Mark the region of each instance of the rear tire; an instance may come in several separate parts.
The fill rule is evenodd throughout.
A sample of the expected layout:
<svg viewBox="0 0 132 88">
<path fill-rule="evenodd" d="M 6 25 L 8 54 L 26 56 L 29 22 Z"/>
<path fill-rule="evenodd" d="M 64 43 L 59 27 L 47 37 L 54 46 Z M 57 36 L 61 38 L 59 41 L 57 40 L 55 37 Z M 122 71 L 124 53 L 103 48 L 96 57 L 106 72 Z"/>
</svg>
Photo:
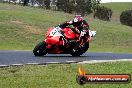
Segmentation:
<svg viewBox="0 0 132 88">
<path fill-rule="evenodd" d="M 35 47 L 33 51 L 34 55 L 37 56 L 43 56 L 47 54 L 46 44 L 47 45 L 44 41 L 39 43 L 35 46 Z"/>
<path fill-rule="evenodd" d="M 72 49 L 71 55 L 74 57 L 79 57 L 81 55 L 80 51 L 77 50 L 76 52 L 75 49 Z"/>
</svg>

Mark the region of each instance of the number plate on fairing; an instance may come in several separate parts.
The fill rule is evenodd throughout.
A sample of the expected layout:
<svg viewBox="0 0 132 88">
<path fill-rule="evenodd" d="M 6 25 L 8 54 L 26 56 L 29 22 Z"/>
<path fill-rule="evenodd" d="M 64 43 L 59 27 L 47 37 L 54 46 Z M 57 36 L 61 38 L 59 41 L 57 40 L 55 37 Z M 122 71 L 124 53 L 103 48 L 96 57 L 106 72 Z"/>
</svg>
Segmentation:
<svg viewBox="0 0 132 88">
<path fill-rule="evenodd" d="M 61 29 L 57 27 L 58 28 L 55 28 L 51 31 L 49 36 L 54 36 L 52 37 L 59 36 L 63 36 L 60 32 Z"/>
</svg>

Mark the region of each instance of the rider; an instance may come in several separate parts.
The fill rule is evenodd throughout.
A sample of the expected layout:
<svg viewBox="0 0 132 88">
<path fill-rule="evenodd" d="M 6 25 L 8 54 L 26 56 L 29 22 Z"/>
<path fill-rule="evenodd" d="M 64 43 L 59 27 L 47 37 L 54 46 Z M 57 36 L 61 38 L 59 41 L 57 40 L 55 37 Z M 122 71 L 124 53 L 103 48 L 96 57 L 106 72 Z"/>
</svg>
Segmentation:
<svg viewBox="0 0 132 88">
<path fill-rule="evenodd" d="M 85 21 L 87 20 L 82 19 L 84 18 L 80 16 L 82 15 L 75 15 L 73 19 L 70 21 L 64 22 L 66 23 L 59 24 L 59 27 L 63 29 L 64 28 L 68 26 L 73 25 L 75 30 L 75 31 L 72 32 L 78 32 L 76 33 L 80 34 L 79 40 L 77 41 L 79 41 L 85 37 L 83 36 L 87 33 L 86 32 L 89 28 L 89 26 L 87 22 Z"/>
</svg>

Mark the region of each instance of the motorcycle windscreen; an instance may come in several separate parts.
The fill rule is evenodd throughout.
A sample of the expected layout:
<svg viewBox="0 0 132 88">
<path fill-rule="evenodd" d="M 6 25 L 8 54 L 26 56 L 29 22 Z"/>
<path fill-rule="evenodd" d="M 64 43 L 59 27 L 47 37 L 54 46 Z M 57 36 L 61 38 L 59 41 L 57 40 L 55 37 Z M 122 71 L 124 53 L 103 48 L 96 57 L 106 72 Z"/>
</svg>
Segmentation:
<svg viewBox="0 0 132 88">
<path fill-rule="evenodd" d="M 49 33 L 54 29 L 51 27 L 49 28 L 48 29 L 48 30 L 46 34 L 46 38 L 47 37 L 51 34 Z"/>
</svg>

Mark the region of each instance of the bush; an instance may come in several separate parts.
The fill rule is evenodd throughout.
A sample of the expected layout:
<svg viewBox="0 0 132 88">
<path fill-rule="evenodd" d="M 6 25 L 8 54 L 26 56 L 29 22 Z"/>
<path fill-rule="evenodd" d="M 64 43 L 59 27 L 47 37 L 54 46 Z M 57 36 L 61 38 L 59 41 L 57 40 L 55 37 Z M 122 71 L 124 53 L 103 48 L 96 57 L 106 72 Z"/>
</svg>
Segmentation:
<svg viewBox="0 0 132 88">
<path fill-rule="evenodd" d="M 76 13 L 81 15 L 84 16 L 86 11 L 86 4 L 84 0 L 78 0 L 76 1 L 77 5 L 75 6 L 76 10 L 75 13 L 76 11 Z"/>
<path fill-rule="evenodd" d="M 110 21 L 110 19 L 112 15 L 112 10 L 109 8 L 102 6 L 97 6 L 95 10 L 94 17 L 98 17 L 96 18 L 107 21 Z"/>
<path fill-rule="evenodd" d="M 50 9 L 50 0 L 44 0 L 45 5 L 46 9 Z"/>
<path fill-rule="evenodd" d="M 63 11 L 68 13 L 72 13 L 73 9 L 74 11 L 74 6 L 72 4 L 69 0 L 58 0 L 57 2 L 57 6 L 59 11 Z"/>
<path fill-rule="evenodd" d="M 63 11 L 69 13 L 74 13 L 79 14 L 83 16 L 86 14 L 88 14 L 92 13 L 92 0 L 57 0 L 57 7 L 59 11 Z"/>
<path fill-rule="evenodd" d="M 120 16 L 120 22 L 125 25 L 131 26 L 132 28 L 132 10 L 125 10 L 127 11 L 123 11 Z"/>
</svg>

